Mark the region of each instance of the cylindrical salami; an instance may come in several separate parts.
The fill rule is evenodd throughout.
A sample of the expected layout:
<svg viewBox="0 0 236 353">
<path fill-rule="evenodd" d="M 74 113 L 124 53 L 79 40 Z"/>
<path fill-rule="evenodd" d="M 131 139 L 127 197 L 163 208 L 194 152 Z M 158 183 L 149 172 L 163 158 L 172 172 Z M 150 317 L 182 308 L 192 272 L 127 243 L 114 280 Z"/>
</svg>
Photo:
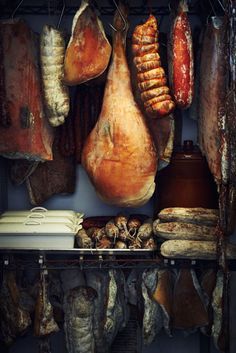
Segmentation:
<svg viewBox="0 0 236 353">
<path fill-rule="evenodd" d="M 177 14 L 174 19 L 171 32 L 169 46 L 169 76 L 172 92 L 176 103 L 180 108 L 185 109 L 191 105 L 193 96 L 193 92 L 194 80 L 192 39 L 191 30 L 187 14 L 188 8 L 186 0 L 181 0 L 179 6 Z"/>
</svg>

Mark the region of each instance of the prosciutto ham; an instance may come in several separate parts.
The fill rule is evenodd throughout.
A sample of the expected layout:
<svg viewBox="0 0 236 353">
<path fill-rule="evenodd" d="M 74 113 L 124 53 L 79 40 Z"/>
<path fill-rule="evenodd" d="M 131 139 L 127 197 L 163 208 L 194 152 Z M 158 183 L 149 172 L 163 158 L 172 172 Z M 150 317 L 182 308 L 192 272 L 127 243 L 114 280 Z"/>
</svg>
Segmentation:
<svg viewBox="0 0 236 353">
<path fill-rule="evenodd" d="M 143 115 L 134 99 L 131 87 L 130 73 L 125 55 L 125 47 L 126 31 L 123 29 L 124 25 L 118 13 L 115 15 L 114 25 L 117 30 L 114 34 L 113 47 L 113 56 L 111 65 L 109 69 L 105 90 L 102 108 L 98 121 L 86 141 L 82 154 L 82 164 L 86 170 L 98 194 L 105 202 L 123 207 L 140 206 L 146 203 L 152 195 L 155 189 L 155 184 L 154 180 L 157 168 L 157 154 L 151 136 L 145 123 Z"/>
<path fill-rule="evenodd" d="M 79 9 L 75 15 L 73 21 L 72 30 L 72 34 L 66 50 L 64 66 L 64 82 L 68 85 L 77 85 L 95 78 L 99 76 L 104 72 L 108 65 L 111 53 L 111 47 L 107 39 L 101 22 L 98 18 L 95 12 L 89 5 L 88 1 L 83 0 Z"/>
</svg>

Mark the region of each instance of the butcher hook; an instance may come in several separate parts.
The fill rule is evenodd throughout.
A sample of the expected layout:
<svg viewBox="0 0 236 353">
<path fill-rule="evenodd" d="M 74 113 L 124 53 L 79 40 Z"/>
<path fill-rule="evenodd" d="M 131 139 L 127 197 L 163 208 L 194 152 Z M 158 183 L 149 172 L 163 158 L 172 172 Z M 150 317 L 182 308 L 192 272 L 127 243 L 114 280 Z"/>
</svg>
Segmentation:
<svg viewBox="0 0 236 353">
<path fill-rule="evenodd" d="M 14 10 L 11 15 L 12 20 L 13 19 L 19 7 L 20 7 L 24 0 L 21 0 L 18 4 Z"/>
<path fill-rule="evenodd" d="M 124 24 L 123 29 L 122 27 L 121 31 L 125 31 L 127 26 L 127 24 L 126 20 L 115 0 L 113 0 L 113 2 L 122 20 Z M 116 32 L 119 31 L 110 23 L 109 22 L 109 26 Z"/>
<path fill-rule="evenodd" d="M 226 10 L 224 6 L 221 1 L 222 0 L 217 0 L 219 4 L 225 13 Z"/>
<path fill-rule="evenodd" d="M 63 5 L 59 19 L 57 25 L 57 29 L 58 29 L 61 23 L 62 18 L 64 14 L 65 8 L 66 5 L 65 0 L 63 0 Z"/>
</svg>

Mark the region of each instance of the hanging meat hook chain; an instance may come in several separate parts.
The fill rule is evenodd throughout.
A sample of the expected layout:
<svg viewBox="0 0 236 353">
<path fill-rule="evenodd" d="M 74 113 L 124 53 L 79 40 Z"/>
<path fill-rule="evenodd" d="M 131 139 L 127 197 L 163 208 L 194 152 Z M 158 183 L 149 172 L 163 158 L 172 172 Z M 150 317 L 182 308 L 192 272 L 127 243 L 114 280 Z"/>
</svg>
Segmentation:
<svg viewBox="0 0 236 353">
<path fill-rule="evenodd" d="M 58 29 L 61 23 L 61 21 L 63 17 L 66 5 L 66 1 L 64 0 L 63 0 L 63 4 L 60 16 L 56 27 Z"/>
<path fill-rule="evenodd" d="M 17 6 L 14 10 L 11 15 L 12 20 L 13 19 L 17 11 L 23 2 L 25 0 L 21 0 L 18 4 Z"/>
</svg>

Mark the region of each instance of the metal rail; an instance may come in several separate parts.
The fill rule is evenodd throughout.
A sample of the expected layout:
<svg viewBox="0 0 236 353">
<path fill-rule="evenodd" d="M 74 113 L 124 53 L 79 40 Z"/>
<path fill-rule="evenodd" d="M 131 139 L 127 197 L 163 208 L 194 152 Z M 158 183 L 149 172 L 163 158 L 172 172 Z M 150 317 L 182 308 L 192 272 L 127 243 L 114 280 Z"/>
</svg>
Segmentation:
<svg viewBox="0 0 236 353">
<path fill-rule="evenodd" d="M 23 15 L 48 15 L 48 8 L 44 6 L 38 5 L 22 5 L 17 11 L 16 16 Z M 145 7 L 131 6 L 129 9 L 129 16 L 148 16 L 150 13 L 149 9 Z M 168 6 L 163 7 L 152 7 L 152 14 L 156 16 L 165 16 L 170 14 L 170 10 Z M 15 8 L 10 5 L 6 7 L 2 5 L 0 7 L 0 13 L 2 18 L 7 18 L 11 15 Z M 104 6 L 99 8 L 99 13 L 100 11 L 101 16 L 114 16 L 115 8 L 111 6 Z M 75 15 L 76 11 L 78 10 L 78 6 L 66 6 L 64 12 L 64 16 L 71 16 Z M 61 9 L 62 8 L 58 7 L 50 10 L 50 15 L 56 15 L 56 16 L 60 15 Z M 195 11 L 195 9 L 190 7 L 189 15 L 199 15 L 199 13 Z"/>
<path fill-rule="evenodd" d="M 0 269 L 5 270 L 30 268 L 33 269 L 39 269 L 43 267 L 49 269 L 57 270 L 78 268 L 83 269 L 100 269 L 106 269 L 113 268 L 117 269 L 148 268 L 160 267 L 161 268 L 192 268 L 201 270 L 209 268 L 213 268 L 218 269 L 219 266 L 217 260 L 202 260 L 198 259 L 194 260 L 188 259 L 170 259 L 161 257 L 157 251 L 143 251 L 141 250 L 128 252 L 122 251 L 118 252 L 111 250 L 97 250 L 92 252 L 86 249 L 58 250 L 31 250 L 15 249 L 11 250 L 7 249 L 0 249 Z M 236 270 L 236 260 L 228 260 L 229 269 L 232 271 Z"/>
</svg>

